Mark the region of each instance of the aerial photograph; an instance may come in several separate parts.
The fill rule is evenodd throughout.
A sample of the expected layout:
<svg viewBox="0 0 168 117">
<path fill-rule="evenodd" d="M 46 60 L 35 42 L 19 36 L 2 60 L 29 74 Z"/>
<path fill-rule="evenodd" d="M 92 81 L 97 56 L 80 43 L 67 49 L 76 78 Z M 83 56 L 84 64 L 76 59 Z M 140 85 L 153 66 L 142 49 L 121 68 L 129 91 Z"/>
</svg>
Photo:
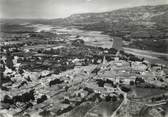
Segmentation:
<svg viewBox="0 0 168 117">
<path fill-rule="evenodd" d="M 168 0 L 0 0 L 0 117 L 168 117 Z"/>
</svg>

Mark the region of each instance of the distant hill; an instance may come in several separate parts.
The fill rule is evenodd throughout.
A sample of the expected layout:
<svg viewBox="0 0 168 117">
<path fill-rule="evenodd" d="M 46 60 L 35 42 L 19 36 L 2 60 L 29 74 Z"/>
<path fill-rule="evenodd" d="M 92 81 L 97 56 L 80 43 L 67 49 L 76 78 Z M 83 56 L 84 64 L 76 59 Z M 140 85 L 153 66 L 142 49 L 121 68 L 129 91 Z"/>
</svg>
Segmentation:
<svg viewBox="0 0 168 117">
<path fill-rule="evenodd" d="M 165 5 L 149 6 L 142 6 L 130 8 L 127 8 L 100 13 L 93 13 L 75 14 L 63 19 L 62 18 L 58 19 L 51 19 L 53 20 L 43 19 L 29 20 L 29 22 L 34 23 L 48 24 L 53 25 L 74 26 L 80 26 L 81 29 L 87 30 L 104 31 L 102 32 L 111 36 L 120 37 L 121 37 L 123 41 L 126 41 L 130 43 L 124 46 L 128 47 L 154 51 L 161 52 L 167 52 L 168 54 L 168 46 L 167 48 L 168 42 L 168 4 Z M 22 22 L 18 20 L 14 20 L 20 22 Z"/>
<path fill-rule="evenodd" d="M 62 21 L 58 20 L 54 23 L 58 24 L 69 25 L 78 26 L 82 26 L 83 28 L 81 29 L 90 30 L 95 30 L 102 31 L 107 34 L 114 36 L 122 37 L 123 40 L 128 41 L 131 43 L 127 46 L 135 48 L 144 49 L 161 52 L 168 52 L 168 46 L 167 48 L 168 42 L 168 5 L 158 5 L 156 6 L 143 6 L 131 8 L 126 8 L 112 11 L 108 12 L 98 13 L 93 13 L 75 14 L 62 20 Z"/>
<path fill-rule="evenodd" d="M 157 22 L 158 24 L 158 20 L 162 20 L 163 21 L 167 23 L 168 23 L 168 21 L 166 20 L 168 17 L 168 5 L 160 5 L 156 6 L 143 6 L 130 8 L 126 8 L 112 11 L 108 12 L 98 13 L 92 13 L 76 14 L 72 15 L 66 19 L 71 23 L 74 24 L 82 23 L 86 24 L 104 22 L 111 23 L 126 22 L 124 21 L 132 22 L 140 24 L 146 22 L 153 22 L 151 23 Z M 157 18 L 158 18 L 160 19 L 157 20 Z"/>
<path fill-rule="evenodd" d="M 81 25 L 90 26 L 91 29 L 95 27 L 98 30 L 116 30 L 128 31 L 131 30 L 131 32 L 133 27 L 135 32 L 137 29 L 139 32 L 140 28 L 145 29 L 150 29 L 154 28 L 157 29 L 158 32 L 156 33 L 162 33 L 160 32 L 165 31 L 166 33 L 168 26 L 168 5 L 159 5 L 157 6 L 145 6 L 130 8 L 126 8 L 112 11 L 108 12 L 98 13 L 94 13 L 76 14 L 69 16 L 71 17 L 66 18 L 64 22 L 67 21 L 67 24 L 77 25 Z M 158 29 L 159 30 L 162 29 L 164 30 L 158 31 Z"/>
</svg>

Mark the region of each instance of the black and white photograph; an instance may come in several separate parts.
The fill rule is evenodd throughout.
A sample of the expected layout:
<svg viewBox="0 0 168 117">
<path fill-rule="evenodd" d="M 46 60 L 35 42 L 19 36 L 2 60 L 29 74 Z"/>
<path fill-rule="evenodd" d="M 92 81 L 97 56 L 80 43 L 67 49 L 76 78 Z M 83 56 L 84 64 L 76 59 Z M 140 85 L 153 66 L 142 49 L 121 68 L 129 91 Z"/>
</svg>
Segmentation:
<svg viewBox="0 0 168 117">
<path fill-rule="evenodd" d="M 0 0 L 0 117 L 168 117 L 168 0 Z"/>
</svg>

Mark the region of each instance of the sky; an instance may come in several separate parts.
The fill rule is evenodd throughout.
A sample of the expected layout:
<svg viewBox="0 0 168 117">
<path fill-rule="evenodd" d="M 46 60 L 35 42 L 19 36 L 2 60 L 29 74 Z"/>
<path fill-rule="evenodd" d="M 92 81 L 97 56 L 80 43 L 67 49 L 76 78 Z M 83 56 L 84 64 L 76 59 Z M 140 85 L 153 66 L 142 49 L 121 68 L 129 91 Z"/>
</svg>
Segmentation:
<svg viewBox="0 0 168 117">
<path fill-rule="evenodd" d="M 109 11 L 117 9 L 131 7 L 145 5 L 151 5 L 168 4 L 168 0 L 0 0 L 0 18 L 45 18 L 49 19 L 56 18 L 62 18 L 70 16 L 72 14 L 80 13 L 95 12 L 100 12 Z"/>
</svg>

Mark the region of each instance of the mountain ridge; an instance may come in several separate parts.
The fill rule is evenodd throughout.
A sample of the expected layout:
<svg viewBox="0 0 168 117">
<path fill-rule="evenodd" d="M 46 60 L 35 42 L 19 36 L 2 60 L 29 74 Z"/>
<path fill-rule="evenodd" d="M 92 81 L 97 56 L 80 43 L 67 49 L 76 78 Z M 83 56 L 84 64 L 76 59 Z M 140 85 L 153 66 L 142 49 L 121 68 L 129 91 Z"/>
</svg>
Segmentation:
<svg viewBox="0 0 168 117">
<path fill-rule="evenodd" d="M 65 27 L 70 26 L 76 26 L 76 28 L 79 28 L 83 30 L 100 31 L 105 34 L 109 35 L 112 37 L 121 37 L 123 41 L 125 41 L 130 44 L 124 46 L 138 49 L 156 51 L 154 52 L 159 52 L 168 53 L 168 46 L 167 48 L 168 42 L 168 4 L 164 4 L 166 5 L 144 6 L 140 6 L 136 7 L 119 9 L 111 11 L 104 12 L 98 13 L 90 13 L 74 14 L 66 18 L 48 19 L 26 19 L 6 20 L 0 21 L 3 25 L 4 22 L 4 24 L 9 22 L 15 24 L 21 24 L 27 22 L 34 24 L 40 24 L 57 26 L 61 26 Z"/>
<path fill-rule="evenodd" d="M 167 49 L 168 41 L 168 5 L 166 4 L 167 5 L 147 6 L 142 6 L 130 8 L 126 8 L 107 12 L 99 13 L 93 13 L 75 14 L 60 21 L 52 22 L 58 25 L 75 26 L 79 26 L 81 29 L 86 30 L 100 31 L 113 37 L 115 36 L 120 37 L 124 40 L 122 41 L 128 41 L 130 44 L 126 46 L 129 47 L 146 50 L 150 50 L 160 52 L 168 52 L 168 47 Z"/>
<path fill-rule="evenodd" d="M 70 17 L 74 15 L 79 15 L 92 14 L 96 14 L 109 13 L 121 10 L 133 9 L 138 8 L 147 7 L 145 8 L 150 7 L 158 7 L 158 6 L 162 7 L 160 6 L 164 7 L 168 6 L 168 4 L 163 4 L 161 5 L 151 5 L 137 6 L 133 7 L 121 8 L 108 11 L 100 12 L 92 12 L 80 13 L 76 13 L 71 15 L 67 17 L 64 17 L 66 18 Z M 65 18 L 63 18 L 63 19 L 64 19 Z"/>
</svg>

